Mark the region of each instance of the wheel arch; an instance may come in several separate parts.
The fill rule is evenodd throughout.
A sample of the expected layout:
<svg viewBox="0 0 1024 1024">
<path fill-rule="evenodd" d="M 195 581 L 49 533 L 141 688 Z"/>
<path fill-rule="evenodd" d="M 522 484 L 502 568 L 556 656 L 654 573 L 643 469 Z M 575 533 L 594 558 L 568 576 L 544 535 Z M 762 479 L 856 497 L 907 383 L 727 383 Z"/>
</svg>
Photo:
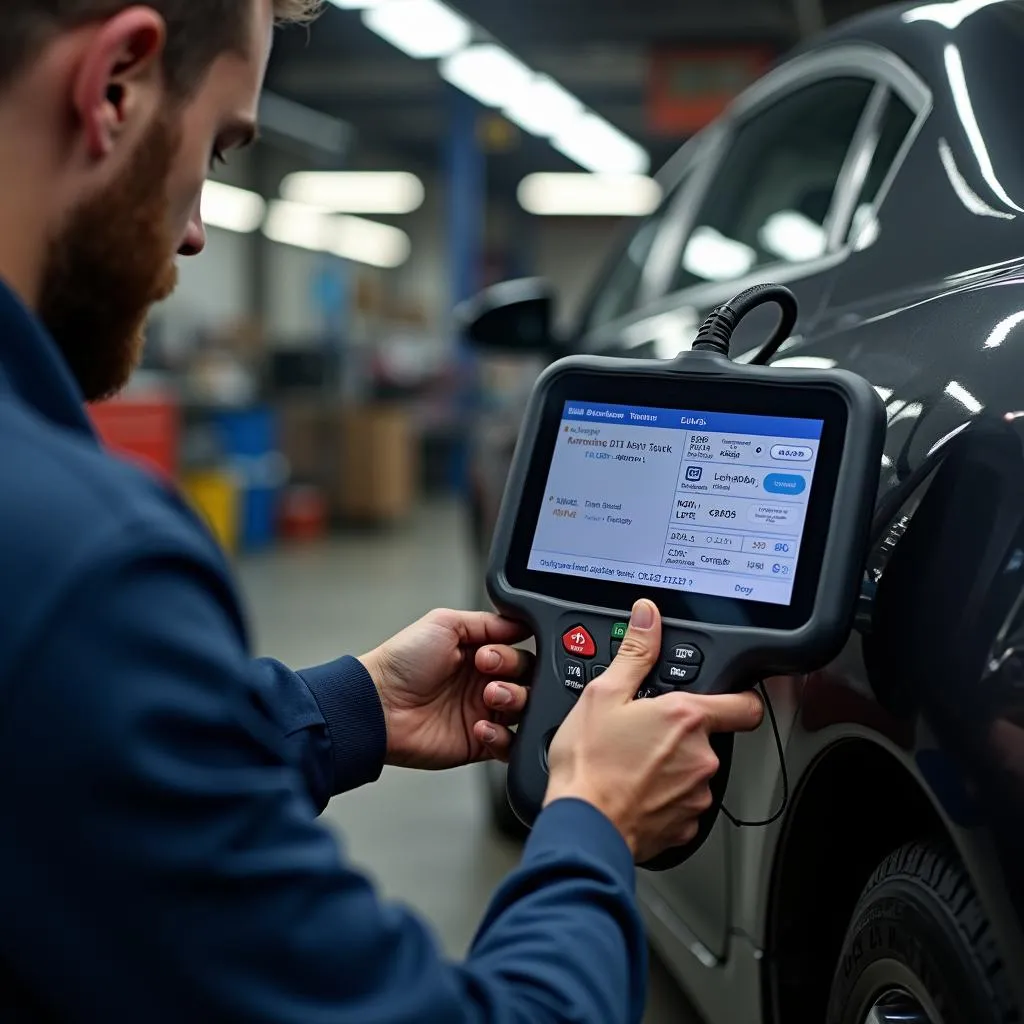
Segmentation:
<svg viewBox="0 0 1024 1024">
<path fill-rule="evenodd" d="M 765 1021 L 774 1024 L 820 1024 L 826 1012 L 831 981 L 849 920 L 861 892 L 879 862 L 895 848 L 911 840 L 932 837 L 951 840 L 946 824 L 918 780 L 896 755 L 868 738 L 842 738 L 819 755 L 802 777 L 773 860 L 766 919 L 766 951 L 762 972 Z"/>
</svg>

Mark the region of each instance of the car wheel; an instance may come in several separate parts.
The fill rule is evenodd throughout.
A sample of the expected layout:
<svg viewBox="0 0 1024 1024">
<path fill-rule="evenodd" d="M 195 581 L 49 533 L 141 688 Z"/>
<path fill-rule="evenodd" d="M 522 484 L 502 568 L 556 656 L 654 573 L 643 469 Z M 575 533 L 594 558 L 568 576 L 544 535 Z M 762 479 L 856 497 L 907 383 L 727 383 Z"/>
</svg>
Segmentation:
<svg viewBox="0 0 1024 1024">
<path fill-rule="evenodd" d="M 999 1024 L 1020 1020 L 1005 989 L 1005 971 L 989 934 L 985 914 L 966 873 L 954 855 L 940 846 L 917 842 L 899 848 L 876 869 L 861 896 L 848 931 L 832 987 L 827 1020 L 831 1024 Z"/>
<path fill-rule="evenodd" d="M 500 835 L 511 840 L 522 841 L 528 835 L 528 830 L 517 817 L 508 801 L 506 789 L 506 766 L 498 762 L 485 762 L 484 767 L 484 777 L 486 784 L 486 798 L 489 816 L 492 826 Z"/>
</svg>

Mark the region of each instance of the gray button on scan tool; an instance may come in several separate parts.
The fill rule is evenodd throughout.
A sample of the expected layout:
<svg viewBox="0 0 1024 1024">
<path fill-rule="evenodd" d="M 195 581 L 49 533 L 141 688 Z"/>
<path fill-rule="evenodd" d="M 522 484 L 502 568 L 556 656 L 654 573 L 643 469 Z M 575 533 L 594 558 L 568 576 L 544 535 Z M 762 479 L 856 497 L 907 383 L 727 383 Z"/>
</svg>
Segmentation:
<svg viewBox="0 0 1024 1024">
<path fill-rule="evenodd" d="M 678 644 L 671 647 L 670 651 L 669 660 L 676 663 L 691 665 L 700 665 L 704 660 L 704 656 L 700 649 L 691 644 Z"/>
<path fill-rule="evenodd" d="M 690 683 L 696 679 L 700 673 L 700 665 L 693 665 L 668 664 L 661 666 L 660 677 L 664 682 L 681 685 Z"/>
<path fill-rule="evenodd" d="M 566 689 L 578 694 L 582 692 L 586 684 L 586 669 L 582 662 L 575 660 L 565 660 L 563 667 L 563 683 Z"/>
</svg>

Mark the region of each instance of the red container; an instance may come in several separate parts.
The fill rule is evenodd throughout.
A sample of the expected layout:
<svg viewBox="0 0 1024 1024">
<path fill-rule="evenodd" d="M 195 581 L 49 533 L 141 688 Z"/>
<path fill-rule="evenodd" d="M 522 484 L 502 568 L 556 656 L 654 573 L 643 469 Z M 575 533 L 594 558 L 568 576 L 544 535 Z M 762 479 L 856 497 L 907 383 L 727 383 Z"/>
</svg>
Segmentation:
<svg viewBox="0 0 1024 1024">
<path fill-rule="evenodd" d="M 300 541 L 310 541 L 322 539 L 327 534 L 328 512 L 326 496 L 318 487 L 298 486 L 287 489 L 282 502 L 280 526 L 282 535 L 289 540 Z"/>
<path fill-rule="evenodd" d="M 176 401 L 163 397 L 116 398 L 89 407 L 88 412 L 99 435 L 108 448 L 171 480 L 176 479 L 178 474 L 178 455 L 180 435 L 180 411 Z"/>
</svg>

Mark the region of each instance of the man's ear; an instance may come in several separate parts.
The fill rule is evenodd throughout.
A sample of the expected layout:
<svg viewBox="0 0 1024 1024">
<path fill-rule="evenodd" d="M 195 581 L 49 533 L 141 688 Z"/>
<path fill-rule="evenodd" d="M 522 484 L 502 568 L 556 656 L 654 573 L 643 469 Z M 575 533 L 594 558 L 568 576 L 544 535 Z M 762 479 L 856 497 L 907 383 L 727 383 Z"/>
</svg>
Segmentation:
<svg viewBox="0 0 1024 1024">
<path fill-rule="evenodd" d="M 166 38 L 166 26 L 161 16 L 152 8 L 136 6 L 124 10 L 103 22 L 90 36 L 74 74 L 72 99 L 74 110 L 84 131 L 89 159 L 98 160 L 112 153 L 121 138 L 132 134 L 133 127 L 149 121 L 160 101 L 163 84 L 162 60 Z"/>
</svg>

